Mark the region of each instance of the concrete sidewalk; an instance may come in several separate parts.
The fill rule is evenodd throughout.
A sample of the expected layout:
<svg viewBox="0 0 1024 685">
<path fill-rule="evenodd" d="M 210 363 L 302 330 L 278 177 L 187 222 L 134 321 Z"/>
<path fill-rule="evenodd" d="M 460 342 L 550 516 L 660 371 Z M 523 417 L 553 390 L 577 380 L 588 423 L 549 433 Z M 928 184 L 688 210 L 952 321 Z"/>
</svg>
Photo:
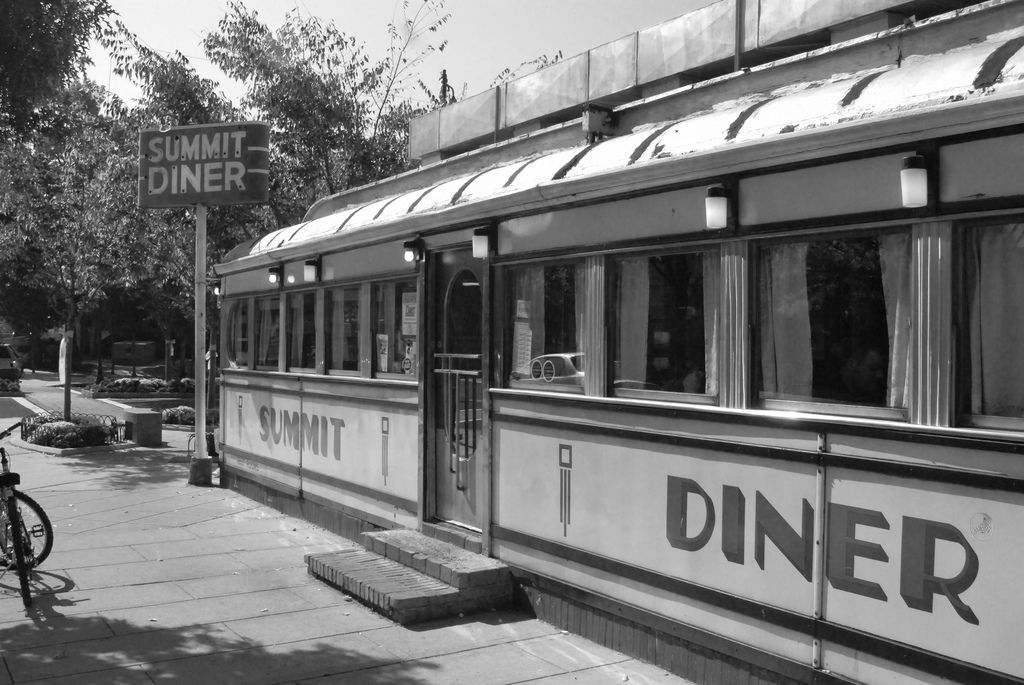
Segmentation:
<svg viewBox="0 0 1024 685">
<path fill-rule="evenodd" d="M 50 514 L 55 530 L 54 552 L 33 577 L 34 606 L 24 611 L 13 571 L 0 576 L 0 685 L 11 683 L 369 683 L 373 684 L 460 683 L 683 683 L 688 682 L 516 612 L 493 613 L 402 628 L 307 575 L 303 554 L 354 547 L 354 543 L 226 490 L 187 485 L 187 464 L 171 461 L 184 450 L 186 433 L 164 431 L 165 449 L 138 448 L 79 456 L 53 456 L 11 446 L 14 469 L 22 474 L 23 487 Z"/>
<path fill-rule="evenodd" d="M 44 371 L 26 371 L 20 381 L 26 400 L 39 408 L 49 412 L 63 412 L 64 388 L 56 373 Z M 125 400 L 104 400 L 85 397 L 80 390 L 86 385 L 87 377 L 73 374 L 71 398 L 72 411 L 78 413 L 108 415 L 123 419 Z"/>
</svg>

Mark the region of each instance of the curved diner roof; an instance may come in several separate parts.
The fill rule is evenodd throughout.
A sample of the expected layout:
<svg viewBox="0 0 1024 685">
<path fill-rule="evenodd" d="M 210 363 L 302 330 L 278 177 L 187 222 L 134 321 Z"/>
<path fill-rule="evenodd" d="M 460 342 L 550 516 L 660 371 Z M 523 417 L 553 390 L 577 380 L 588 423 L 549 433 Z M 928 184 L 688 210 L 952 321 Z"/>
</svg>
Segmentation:
<svg viewBox="0 0 1024 685">
<path fill-rule="evenodd" d="M 745 144 L 778 141 L 794 134 L 836 129 L 846 125 L 865 125 L 896 117 L 905 117 L 953 105 L 1024 93 L 1024 28 L 1018 27 L 973 44 L 932 55 L 915 55 L 890 66 L 834 75 L 828 79 L 798 83 L 728 101 L 680 119 L 640 127 L 631 132 L 585 146 L 557 150 L 509 162 L 426 187 L 351 206 L 276 231 L 234 249 L 227 260 L 265 255 L 375 227 L 400 223 L 513 194 L 626 169 L 655 165 L 664 160 L 691 158 Z"/>
</svg>

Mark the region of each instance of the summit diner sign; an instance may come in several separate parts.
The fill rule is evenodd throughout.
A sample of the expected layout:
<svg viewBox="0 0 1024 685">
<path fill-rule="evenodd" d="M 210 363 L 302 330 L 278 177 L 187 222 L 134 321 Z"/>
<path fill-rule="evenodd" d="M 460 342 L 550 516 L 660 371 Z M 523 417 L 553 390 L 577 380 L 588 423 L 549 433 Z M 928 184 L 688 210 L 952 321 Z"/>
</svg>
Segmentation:
<svg viewBox="0 0 1024 685">
<path fill-rule="evenodd" d="M 143 208 L 181 207 L 200 204 L 215 205 L 265 203 L 268 198 L 269 125 L 261 122 L 238 122 L 177 127 L 164 130 L 148 129 L 140 131 L 139 204 Z"/>
</svg>

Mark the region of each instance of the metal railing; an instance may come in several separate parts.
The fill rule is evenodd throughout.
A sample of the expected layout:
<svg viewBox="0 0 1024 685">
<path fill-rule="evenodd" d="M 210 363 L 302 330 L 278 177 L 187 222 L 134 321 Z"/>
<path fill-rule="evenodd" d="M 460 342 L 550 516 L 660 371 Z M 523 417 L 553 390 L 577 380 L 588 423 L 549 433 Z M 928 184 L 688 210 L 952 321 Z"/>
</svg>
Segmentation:
<svg viewBox="0 0 1024 685">
<path fill-rule="evenodd" d="M 81 425 L 102 425 L 108 429 L 108 440 L 106 444 L 117 444 L 126 442 L 125 435 L 125 423 L 110 415 L 89 414 L 81 413 L 72 413 L 69 422 Z M 22 441 L 31 442 L 32 437 L 43 427 L 52 423 L 65 420 L 63 413 L 59 412 L 51 412 L 22 418 L 20 436 Z"/>
</svg>

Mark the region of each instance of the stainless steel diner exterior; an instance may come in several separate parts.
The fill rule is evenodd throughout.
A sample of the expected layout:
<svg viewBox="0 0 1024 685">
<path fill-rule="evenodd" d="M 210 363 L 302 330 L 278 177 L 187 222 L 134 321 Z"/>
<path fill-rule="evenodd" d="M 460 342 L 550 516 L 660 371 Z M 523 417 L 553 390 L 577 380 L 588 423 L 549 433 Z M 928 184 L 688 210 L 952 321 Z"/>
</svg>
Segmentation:
<svg viewBox="0 0 1024 685">
<path fill-rule="evenodd" d="M 232 486 L 343 531 L 446 525 L 477 533 L 484 552 L 512 566 L 521 591 L 541 617 L 683 674 L 698 660 L 707 682 L 1024 683 L 1024 652 L 1018 648 L 1024 593 L 1014 591 L 1024 542 L 1024 370 L 1017 351 L 1024 324 L 1024 2 L 858 2 L 722 0 L 413 120 L 409 147 L 419 169 L 318 201 L 302 222 L 238 247 L 222 262 L 222 470 Z"/>
</svg>

